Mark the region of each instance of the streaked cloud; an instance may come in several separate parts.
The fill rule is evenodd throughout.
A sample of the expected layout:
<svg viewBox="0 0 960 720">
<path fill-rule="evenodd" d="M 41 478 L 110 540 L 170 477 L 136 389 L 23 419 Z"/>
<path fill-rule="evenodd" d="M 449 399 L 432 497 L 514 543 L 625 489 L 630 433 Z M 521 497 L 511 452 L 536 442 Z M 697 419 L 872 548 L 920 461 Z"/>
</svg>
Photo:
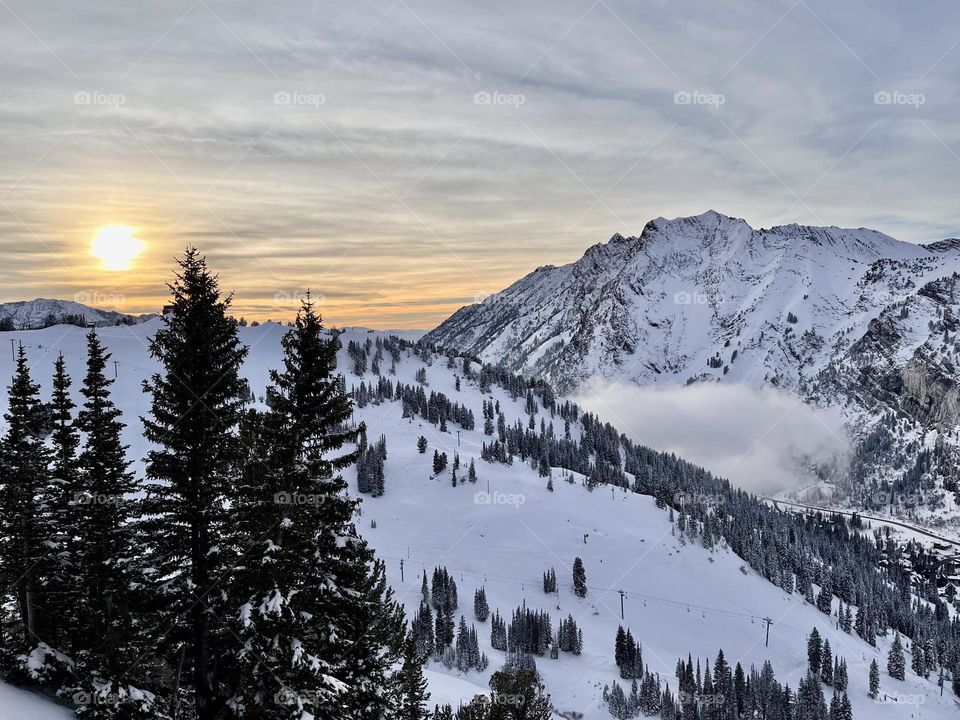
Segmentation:
<svg viewBox="0 0 960 720">
<path fill-rule="evenodd" d="M 273 295 L 308 286 L 325 295 L 327 318 L 337 323 L 427 328 L 475 296 L 497 290 L 538 264 L 566 262 L 615 232 L 637 233 L 650 217 L 694 214 L 711 207 L 765 226 L 785 222 L 871 226 L 906 240 L 925 241 L 959 234 L 954 191 L 960 173 L 960 128 L 956 127 L 959 7 L 947 2 L 877 6 L 860 0 L 838 6 L 825 0 L 727 5 L 697 1 L 484 3 L 424 1 L 272 4 L 202 0 L 140 5 L 10 1 L 0 9 L 4 67 L 0 77 L 0 250 L 5 260 L 1 299 L 117 290 L 86 253 L 96 228 L 109 224 L 133 225 L 148 246 L 121 288 L 130 311 L 155 310 L 172 256 L 190 242 L 206 249 L 228 288 L 237 288 L 237 310 L 257 317 L 280 316 L 287 310 Z"/>
</svg>

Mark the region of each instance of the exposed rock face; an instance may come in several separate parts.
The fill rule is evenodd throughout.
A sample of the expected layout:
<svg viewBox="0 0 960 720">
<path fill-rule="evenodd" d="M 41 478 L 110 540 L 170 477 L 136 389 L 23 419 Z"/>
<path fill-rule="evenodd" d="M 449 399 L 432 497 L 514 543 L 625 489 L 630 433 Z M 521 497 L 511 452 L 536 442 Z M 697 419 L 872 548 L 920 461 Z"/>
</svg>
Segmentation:
<svg viewBox="0 0 960 720">
<path fill-rule="evenodd" d="M 934 426 L 944 430 L 956 426 L 960 420 L 960 391 L 954 377 L 946 374 L 939 366 L 931 365 L 925 358 L 915 357 L 901 371 L 902 382 L 901 407 L 906 413 L 925 426 Z"/>
</svg>

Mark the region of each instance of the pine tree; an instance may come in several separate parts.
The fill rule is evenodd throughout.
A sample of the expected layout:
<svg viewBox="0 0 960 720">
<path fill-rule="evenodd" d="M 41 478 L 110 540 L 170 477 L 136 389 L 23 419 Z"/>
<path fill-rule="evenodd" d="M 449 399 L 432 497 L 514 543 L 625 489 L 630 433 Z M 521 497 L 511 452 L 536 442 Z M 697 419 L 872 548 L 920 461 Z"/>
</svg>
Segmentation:
<svg viewBox="0 0 960 720">
<path fill-rule="evenodd" d="M 846 693 L 842 692 L 840 696 L 840 699 L 838 711 L 838 720 L 853 720 L 853 713 L 851 704 Z"/>
<path fill-rule="evenodd" d="M 548 594 L 557 592 L 557 585 L 556 574 L 554 568 L 551 568 L 543 574 L 543 590 L 545 594 Z"/>
<path fill-rule="evenodd" d="M 50 410 L 53 429 L 51 434 L 52 460 L 51 472 L 53 507 L 52 518 L 56 531 L 55 540 L 59 553 L 55 575 L 48 582 L 50 597 L 49 605 L 57 627 L 54 637 L 56 646 L 68 654 L 81 645 L 77 633 L 81 624 L 79 594 L 80 578 L 75 566 L 78 511 L 83 507 L 77 502 L 82 492 L 77 464 L 77 454 L 80 440 L 73 414 L 75 406 L 70 394 L 71 379 L 67 373 L 64 357 L 60 355 L 55 362 Z"/>
<path fill-rule="evenodd" d="M 417 443 L 417 449 L 420 454 L 425 454 L 428 446 L 427 439 L 423 436 L 419 436 Z"/>
<path fill-rule="evenodd" d="M 924 644 L 918 633 L 913 640 L 911 648 L 911 667 L 914 672 L 921 677 L 926 678 L 930 675 L 927 666 Z"/>
<path fill-rule="evenodd" d="M 807 646 L 808 662 L 808 666 L 809 672 L 815 675 L 819 674 L 821 667 L 821 661 L 822 645 L 820 635 L 815 627 L 808 638 Z"/>
<path fill-rule="evenodd" d="M 816 600 L 816 604 L 819 610 L 828 615 L 831 613 L 833 595 L 831 582 L 829 576 L 825 576 L 823 580 L 823 584 Z"/>
<path fill-rule="evenodd" d="M 435 633 L 433 615 L 430 606 L 427 602 L 421 602 L 420 607 L 414 618 L 411 628 L 411 632 L 416 644 L 416 654 L 427 659 L 435 652 Z"/>
<path fill-rule="evenodd" d="M 149 346 L 151 354 L 164 368 L 144 383 L 144 390 L 152 396 L 150 417 L 144 419 L 144 436 L 156 447 L 147 454 L 147 477 L 151 481 L 145 506 L 144 532 L 153 542 L 152 562 L 159 580 L 156 607 L 159 625 L 172 628 L 168 639 L 187 643 L 197 718 L 204 720 L 217 716 L 223 704 L 217 673 L 224 650 L 222 637 L 215 619 L 225 614 L 217 589 L 228 565 L 222 542 L 228 518 L 226 503 L 231 483 L 231 472 L 241 456 L 236 430 L 248 391 L 238 372 L 248 350 L 238 340 L 236 321 L 229 316 L 230 297 L 222 298 L 217 281 L 196 249 L 190 247 L 178 262 L 180 268 L 171 287 L 173 295 L 172 311 L 163 317 L 164 327 L 157 331 Z"/>
<path fill-rule="evenodd" d="M 581 558 L 577 557 L 574 562 L 573 569 L 573 589 L 575 594 L 579 597 L 584 597 L 587 593 L 587 587 L 585 570 Z"/>
<path fill-rule="evenodd" d="M 465 622 L 465 617 L 461 615 L 456 637 L 456 643 L 455 647 L 456 653 L 456 661 L 457 667 L 460 672 L 464 672 L 468 671 L 470 667 L 469 656 L 469 650 L 470 634 Z"/>
<path fill-rule="evenodd" d="M 502 651 L 507 651 L 507 634 L 505 622 L 495 609 L 491 618 L 491 646 L 495 649 Z"/>
<path fill-rule="evenodd" d="M 441 453 L 435 449 L 433 459 L 433 475 L 436 476 L 440 474 L 447 466 L 448 460 L 446 453 Z"/>
<path fill-rule="evenodd" d="M 2 586 L 13 590 L 22 633 L 12 649 L 25 652 L 50 638 L 50 618 L 44 603 L 47 597 L 40 595 L 45 579 L 55 575 L 56 567 L 55 552 L 48 543 L 55 543 L 56 530 L 51 526 L 52 509 L 57 499 L 49 481 L 50 452 L 44 443 L 44 421 L 38 386 L 31 379 L 25 350 L 21 344 L 17 353 L 14 375 L 8 390 L 8 409 L 4 416 L 7 426 L 0 448 L 0 532 L 5 541 L 5 549 L 2 555 Z"/>
<path fill-rule="evenodd" d="M 874 658 L 871 662 L 869 670 L 869 694 L 871 698 L 875 698 L 878 696 L 880 683 L 880 677 L 878 665 Z"/>
<path fill-rule="evenodd" d="M 617 720 L 625 720 L 630 716 L 628 713 L 628 700 L 618 682 L 614 682 L 612 690 L 611 688 L 607 697 L 608 706 L 608 710 L 611 716 Z"/>
<path fill-rule="evenodd" d="M 140 601 L 131 589 L 139 584 L 135 568 L 144 551 L 134 530 L 135 507 L 131 497 L 137 488 L 121 439 L 123 424 L 120 419 L 121 413 L 110 398 L 110 388 L 115 379 L 106 377 L 105 368 L 111 356 L 104 349 L 94 330 L 87 335 L 87 364 L 81 393 L 85 399 L 77 419 L 77 429 L 84 434 L 85 443 L 77 461 L 80 480 L 84 487 L 86 502 L 79 502 L 76 539 L 73 561 L 80 579 L 82 616 L 81 636 L 94 672 L 102 674 L 103 679 L 117 678 L 126 673 L 133 658 L 139 654 L 134 641 L 144 630 L 135 628 L 134 603 Z"/>
<path fill-rule="evenodd" d="M 627 648 L 626 633 L 623 627 L 619 625 L 615 640 L 614 654 L 615 664 L 620 668 L 622 668 L 626 662 L 628 649 Z"/>
<path fill-rule="evenodd" d="M 821 687 L 817 678 L 813 673 L 808 673 L 805 679 L 801 680 L 798 688 L 796 704 L 796 720 L 826 720 L 828 714 L 826 702 Z"/>
<path fill-rule="evenodd" d="M 551 477 L 551 470 L 548 459 L 546 455 L 541 455 L 538 462 L 538 472 L 541 477 Z"/>
<path fill-rule="evenodd" d="M 475 591 L 474 604 L 474 614 L 476 619 L 481 622 L 485 622 L 489 614 L 489 609 L 486 598 L 485 589 L 482 587 Z"/>
<path fill-rule="evenodd" d="M 423 675 L 423 665 L 426 657 L 417 653 L 412 633 L 405 640 L 402 666 L 399 675 L 398 691 L 399 700 L 395 716 L 396 720 L 428 720 L 432 716 L 426 709 L 430 694 L 427 690 L 427 683 Z"/>
<path fill-rule="evenodd" d="M 902 644 L 899 632 L 896 632 L 894 639 L 888 654 L 887 667 L 889 675 L 895 679 L 900 680 L 904 680 L 905 676 L 905 661 Z"/>
<path fill-rule="evenodd" d="M 386 689 L 394 682 L 392 669 L 404 648 L 403 614 L 388 585 L 383 565 L 357 533 L 352 518 L 358 502 L 346 495 L 346 483 L 337 472 L 357 460 L 358 450 L 342 451 L 344 444 L 357 442 L 363 428 L 347 429 L 352 407 L 339 377 L 335 375 L 337 339 L 328 338 L 308 294 L 290 332 L 283 339 L 283 368 L 271 374 L 272 387 L 267 391 L 270 410 L 263 426 L 272 450 L 261 482 L 244 483 L 236 497 L 236 526 L 242 530 L 235 544 L 247 550 L 248 573 L 238 573 L 234 593 L 240 601 L 238 634 L 244 645 L 237 657 L 238 690 L 231 703 L 245 706 L 252 715 L 279 694 L 286 712 L 302 710 L 306 704 L 316 719 L 362 718 L 388 715 L 397 701 Z M 385 443 L 382 439 L 366 450 L 385 458 Z M 280 503 L 270 496 L 281 488 Z M 288 501 L 303 497 L 306 503 Z"/>
<path fill-rule="evenodd" d="M 820 672 L 822 681 L 828 685 L 833 685 L 833 671 L 834 667 L 832 653 L 829 640 L 825 638 L 821 653 Z"/>
<path fill-rule="evenodd" d="M 842 659 L 838 659 L 835 665 L 833 676 L 834 685 L 838 691 L 842 692 L 847 690 L 849 682 L 848 677 L 848 670 L 846 661 Z"/>
</svg>

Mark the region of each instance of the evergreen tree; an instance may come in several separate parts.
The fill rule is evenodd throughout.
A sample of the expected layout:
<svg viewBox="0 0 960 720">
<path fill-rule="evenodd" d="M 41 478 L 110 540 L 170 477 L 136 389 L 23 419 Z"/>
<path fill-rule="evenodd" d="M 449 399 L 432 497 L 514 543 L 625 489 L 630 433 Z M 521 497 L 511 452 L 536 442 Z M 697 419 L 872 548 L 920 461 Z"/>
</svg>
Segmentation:
<svg viewBox="0 0 960 720">
<path fill-rule="evenodd" d="M 428 446 L 427 439 L 423 436 L 419 436 L 417 443 L 417 449 L 420 454 L 425 454 Z"/>
<path fill-rule="evenodd" d="M 853 720 L 853 713 L 851 704 L 846 693 L 841 692 L 838 710 L 838 720 Z"/>
<path fill-rule="evenodd" d="M 415 641 L 417 655 L 428 659 L 435 652 L 435 635 L 433 615 L 429 604 L 421 601 L 421 605 L 414 618 L 411 629 L 411 633 Z"/>
<path fill-rule="evenodd" d="M 476 619 L 481 622 L 485 622 L 489 614 L 489 609 L 486 598 L 485 589 L 482 587 L 475 591 L 474 604 L 474 614 Z"/>
<path fill-rule="evenodd" d="M 818 678 L 812 673 L 808 673 L 805 679 L 801 680 L 798 688 L 796 704 L 795 720 L 825 720 L 828 716 L 827 705 Z"/>
<path fill-rule="evenodd" d="M 817 676 L 820 672 L 821 666 L 821 660 L 822 646 L 820 634 L 815 627 L 808 638 L 807 646 L 808 662 L 808 668 L 810 673 Z"/>
<path fill-rule="evenodd" d="M 822 681 L 828 685 L 833 685 L 833 674 L 834 664 L 829 640 L 825 638 L 821 653 L 820 671 Z"/>
<path fill-rule="evenodd" d="M 11 650 L 26 652 L 51 638 L 50 625 L 52 620 L 44 604 L 48 597 L 42 594 L 44 580 L 56 574 L 55 530 L 52 524 L 52 509 L 57 499 L 49 479 L 50 452 L 44 442 L 44 412 L 39 397 L 39 387 L 31 379 L 25 350 L 21 344 L 17 352 L 14 375 L 8 390 L 8 409 L 4 416 L 7 426 L 0 448 L 0 534 L 4 538 L 5 548 L 1 558 L 2 587 L 13 591 L 16 608 L 19 616 L 20 632 Z"/>
<path fill-rule="evenodd" d="M 579 597 L 585 597 L 587 590 L 586 576 L 584 566 L 581 558 L 576 557 L 573 566 L 573 589 L 575 594 Z"/>
<path fill-rule="evenodd" d="M 880 677 L 878 665 L 874 658 L 871 662 L 869 670 L 869 694 L 871 698 L 875 698 L 878 696 L 880 683 Z"/>
<path fill-rule="evenodd" d="M 81 581 L 74 562 L 78 529 L 78 511 L 82 506 L 77 502 L 82 492 L 77 464 L 77 454 L 80 440 L 73 414 L 75 406 L 70 394 L 71 379 L 67 373 L 62 353 L 55 362 L 50 410 L 53 429 L 51 434 L 52 464 L 50 473 L 52 484 L 52 518 L 56 531 L 55 540 L 59 553 L 54 576 L 47 583 L 50 593 L 49 605 L 57 628 L 54 638 L 55 646 L 70 654 L 81 645 L 77 633 L 81 623 L 78 589 Z"/>
<path fill-rule="evenodd" d="M 538 472 L 541 477 L 550 477 L 551 473 L 551 469 L 546 455 L 541 455 L 538 462 Z"/>
<path fill-rule="evenodd" d="M 899 632 L 895 633 L 894 640 L 888 653 L 887 667 L 889 675 L 895 679 L 900 680 L 904 680 L 905 676 L 905 661 L 902 644 Z"/>
<path fill-rule="evenodd" d="M 554 568 L 551 568 L 543 574 L 543 590 L 545 594 L 548 594 L 557 592 L 557 585 L 556 574 Z"/>
<path fill-rule="evenodd" d="M 912 642 L 911 651 L 911 667 L 914 672 L 921 677 L 927 678 L 929 675 L 925 653 L 924 644 L 921 638 L 917 635 Z"/>
<path fill-rule="evenodd" d="M 491 618 L 491 645 L 494 649 L 506 651 L 508 646 L 506 626 L 505 622 L 496 609 Z"/>
<path fill-rule="evenodd" d="M 357 442 L 363 428 L 347 428 L 352 406 L 335 371 L 338 340 L 327 337 L 308 294 L 290 332 L 283 338 L 283 369 L 271 373 L 272 387 L 267 391 L 270 411 L 261 427 L 269 439 L 270 452 L 266 466 L 256 465 L 258 472 L 240 487 L 236 497 L 237 548 L 245 548 L 245 572 L 236 573 L 235 593 L 239 606 L 241 649 L 236 658 L 235 692 L 230 704 L 243 706 L 252 717 L 275 697 L 284 715 L 308 711 L 320 720 L 385 717 L 395 710 L 396 697 L 386 691 L 394 681 L 393 665 L 400 660 L 404 636 L 402 612 L 386 582 L 384 567 L 358 534 L 352 519 L 358 503 L 346 494 L 346 483 L 337 472 L 355 461 L 359 450 L 342 451 L 344 444 Z M 366 450 L 386 457 L 383 439 Z M 401 685 L 411 682 L 402 676 L 419 665 L 401 666 Z M 307 498 L 304 504 L 289 498 Z"/>
<path fill-rule="evenodd" d="M 843 692 L 847 690 L 849 682 L 848 677 L 848 670 L 846 662 L 844 659 L 838 659 L 835 665 L 833 676 L 833 683 L 837 690 Z"/>
<path fill-rule="evenodd" d="M 816 604 L 819 610 L 828 615 L 831 613 L 833 595 L 831 583 L 829 576 L 827 575 L 824 579 L 819 593 L 816 600 Z"/>
<path fill-rule="evenodd" d="M 418 654 L 412 633 L 405 639 L 402 666 L 399 674 L 398 691 L 399 700 L 395 716 L 396 720 L 430 720 L 431 714 L 426 709 L 430 694 L 427 690 L 427 683 L 423 675 L 423 666 L 426 656 Z"/>
<path fill-rule="evenodd" d="M 111 356 L 104 349 L 94 330 L 87 335 L 87 364 L 81 392 L 85 400 L 77 418 L 77 429 L 83 433 L 85 444 L 78 458 L 79 479 L 85 490 L 77 505 L 77 531 L 72 560 L 80 580 L 81 625 L 79 634 L 93 671 L 101 676 L 100 681 L 125 675 L 133 659 L 140 654 L 135 643 L 146 630 L 139 628 L 133 615 L 134 605 L 140 605 L 140 595 L 133 590 L 140 587 L 136 565 L 143 552 L 133 521 L 135 516 L 132 495 L 137 489 L 121 439 L 121 412 L 110 398 L 110 388 L 115 379 L 106 377 L 105 369 Z"/>
<path fill-rule="evenodd" d="M 248 391 L 238 372 L 248 350 L 238 340 L 236 321 L 228 315 L 230 299 L 221 297 L 218 281 L 195 248 L 189 248 L 178 264 L 180 268 L 171 287 L 173 295 L 172 311 L 163 317 L 164 327 L 157 331 L 150 344 L 150 353 L 164 368 L 144 383 L 144 390 L 152 396 L 150 417 L 144 419 L 144 436 L 156 447 L 147 456 L 148 494 L 144 509 L 147 519 L 143 530 L 153 543 L 151 563 L 156 569 L 157 587 L 155 610 L 161 627 L 173 629 L 165 636 L 168 649 L 186 641 L 197 717 L 202 720 L 218 716 L 225 700 L 218 672 L 224 652 L 222 635 L 215 620 L 226 613 L 216 589 L 223 580 L 227 563 L 222 542 L 228 519 L 226 504 L 231 483 L 231 474 L 241 455 L 236 430 Z"/>
</svg>

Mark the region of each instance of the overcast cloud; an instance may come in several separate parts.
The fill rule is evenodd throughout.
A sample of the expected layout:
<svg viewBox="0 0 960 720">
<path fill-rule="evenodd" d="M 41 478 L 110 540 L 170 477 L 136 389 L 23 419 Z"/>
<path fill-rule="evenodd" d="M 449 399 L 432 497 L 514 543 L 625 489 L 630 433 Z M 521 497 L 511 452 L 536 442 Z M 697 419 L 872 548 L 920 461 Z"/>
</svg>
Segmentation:
<svg viewBox="0 0 960 720">
<path fill-rule="evenodd" d="M 960 175 L 959 8 L 954 2 L 893 3 L 745 0 L 736 4 L 695 1 L 467 2 L 410 0 L 338 3 L 183 0 L 161 3 L 6 1 L 0 5 L 0 93 L 0 246 L 5 274 L 0 299 L 96 292 L 123 294 L 126 310 L 154 310 L 163 292 L 159 272 L 188 241 L 204 248 L 237 295 L 238 307 L 253 314 L 290 314 L 284 298 L 308 284 L 324 295 L 327 316 L 338 322 L 397 327 L 429 327 L 463 304 L 502 287 L 539 264 L 567 262 L 615 232 L 636 234 L 650 217 L 687 215 L 713 208 L 762 227 L 787 222 L 873 227 L 907 241 L 926 241 L 959 234 L 955 192 Z M 86 248 L 94 228 L 111 222 L 136 226 L 148 247 L 135 272 L 106 278 L 87 262 Z"/>
</svg>

